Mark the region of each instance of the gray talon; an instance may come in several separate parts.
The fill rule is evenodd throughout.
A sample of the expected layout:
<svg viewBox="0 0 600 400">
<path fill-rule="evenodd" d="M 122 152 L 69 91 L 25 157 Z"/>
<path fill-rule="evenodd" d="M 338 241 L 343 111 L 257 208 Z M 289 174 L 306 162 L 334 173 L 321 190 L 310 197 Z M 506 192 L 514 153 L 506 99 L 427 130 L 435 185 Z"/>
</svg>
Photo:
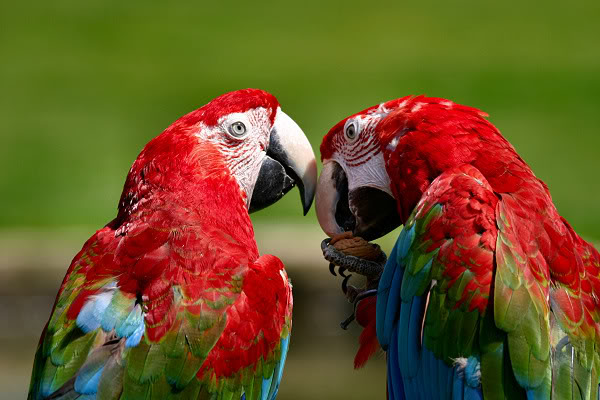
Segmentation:
<svg viewBox="0 0 600 400">
<path fill-rule="evenodd" d="M 347 294 L 348 288 L 347 284 L 349 279 L 353 276 L 351 275 L 344 275 L 344 279 L 342 283 L 342 290 L 344 294 Z"/>
<path fill-rule="evenodd" d="M 378 260 L 374 261 L 367 260 L 340 252 L 334 246 L 330 246 L 329 243 L 330 239 L 326 239 L 322 242 L 321 246 L 324 258 L 331 263 L 340 266 L 340 275 L 345 270 L 365 276 L 371 279 L 378 279 L 382 272 L 387 259 L 387 258 L 383 252 Z"/>
<path fill-rule="evenodd" d="M 359 302 L 365 298 L 377 294 L 377 288 L 379 279 L 382 273 L 388 257 L 382 252 L 377 260 L 373 261 L 346 254 L 338 250 L 334 246 L 330 246 L 331 238 L 327 238 L 322 241 L 321 246 L 324 258 L 329 262 L 329 270 L 336 277 L 335 266 L 339 266 L 338 274 L 344 278 L 342 282 L 342 290 L 348 300 L 353 306 L 353 312 L 347 319 L 340 323 L 341 328 L 346 330 L 350 324 L 354 321 L 355 317 L 356 308 Z M 347 271 L 365 276 L 367 279 L 366 287 L 360 289 L 352 285 L 347 284 L 352 274 L 345 275 L 346 270 Z"/>
<path fill-rule="evenodd" d="M 333 276 L 337 276 L 337 274 L 335 272 L 335 264 L 330 262 L 329 266 L 329 270 L 330 272 Z"/>
<path fill-rule="evenodd" d="M 348 326 L 353 322 L 355 318 L 355 314 L 353 312 L 348 318 L 340 323 L 340 327 L 345 330 L 347 330 Z"/>
</svg>

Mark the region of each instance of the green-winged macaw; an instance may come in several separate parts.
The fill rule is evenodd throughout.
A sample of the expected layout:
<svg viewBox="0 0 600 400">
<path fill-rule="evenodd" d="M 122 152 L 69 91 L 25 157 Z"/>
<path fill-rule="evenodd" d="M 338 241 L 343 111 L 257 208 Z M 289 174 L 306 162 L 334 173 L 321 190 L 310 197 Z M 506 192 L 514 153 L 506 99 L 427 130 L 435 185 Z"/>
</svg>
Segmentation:
<svg viewBox="0 0 600 400">
<path fill-rule="evenodd" d="M 366 275 L 376 284 L 361 293 L 351 292 L 357 302 L 357 318 L 364 328 L 357 363 L 362 364 L 376 350 L 377 338 L 387 355 L 389 399 L 597 399 L 600 365 L 600 255 L 594 247 L 582 239 L 558 213 L 548 189 L 481 111 L 444 99 L 408 96 L 377 105 L 343 119 L 328 132 L 321 145 L 323 168 L 317 188 L 316 207 L 321 228 L 332 238 L 347 230 L 369 241 L 379 237 L 401 224 L 405 225 L 385 264 L 345 256 L 324 241 L 324 255 L 346 269 Z"/>
<path fill-rule="evenodd" d="M 249 213 L 274 203 L 295 185 L 299 186 L 305 214 L 310 207 L 316 184 L 316 165 L 310 144 L 298 125 L 282 111 L 275 96 L 260 90 L 246 89 L 225 94 L 179 119 L 145 146 L 128 173 L 115 218 L 91 237 L 72 261 L 60 289 L 48 323 L 43 332 L 35 358 L 28 399 L 131 399 L 274 399 L 277 393 L 290 338 L 292 303 L 291 287 L 281 261 L 273 255 L 259 255 Z"/>
</svg>

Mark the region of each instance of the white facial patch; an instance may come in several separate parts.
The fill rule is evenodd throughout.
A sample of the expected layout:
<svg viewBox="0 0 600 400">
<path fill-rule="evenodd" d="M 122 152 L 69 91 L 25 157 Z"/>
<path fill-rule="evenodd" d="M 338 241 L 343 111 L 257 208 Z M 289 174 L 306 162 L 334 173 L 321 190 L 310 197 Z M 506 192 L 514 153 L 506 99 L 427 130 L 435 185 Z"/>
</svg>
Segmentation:
<svg viewBox="0 0 600 400">
<path fill-rule="evenodd" d="M 393 197 L 390 187 L 391 184 L 390 179 L 385 167 L 383 152 L 379 151 L 373 155 L 365 162 L 352 168 L 344 168 L 344 164 L 340 163 L 344 169 L 348 179 L 348 186 L 350 191 L 359 187 L 372 187 L 384 191 Z"/>
<path fill-rule="evenodd" d="M 204 141 L 208 141 L 214 144 L 224 156 L 225 162 L 233 176 L 246 196 L 247 204 L 249 204 L 260 169 L 262 163 L 266 155 L 266 150 L 269 145 L 269 141 L 271 125 L 267 109 L 261 107 L 242 113 L 231 113 L 219 119 L 217 125 L 209 128 L 202 124 L 198 126 L 197 137 Z M 246 133 L 238 138 L 230 133 L 231 126 L 236 123 L 242 123 L 246 129 Z"/>
<path fill-rule="evenodd" d="M 389 114 L 390 110 L 382 102 L 378 107 L 368 111 L 367 113 L 348 120 L 344 127 L 344 135 L 348 126 L 353 123 L 357 129 L 356 138 L 350 142 L 346 137 L 346 142 L 342 144 L 340 150 L 337 151 L 332 158 L 342 167 L 348 178 L 349 191 L 361 187 L 371 187 L 384 191 L 393 197 L 390 187 L 391 182 L 386 170 L 383 154 L 381 151 L 380 145 L 374 132 L 379 122 Z"/>
</svg>

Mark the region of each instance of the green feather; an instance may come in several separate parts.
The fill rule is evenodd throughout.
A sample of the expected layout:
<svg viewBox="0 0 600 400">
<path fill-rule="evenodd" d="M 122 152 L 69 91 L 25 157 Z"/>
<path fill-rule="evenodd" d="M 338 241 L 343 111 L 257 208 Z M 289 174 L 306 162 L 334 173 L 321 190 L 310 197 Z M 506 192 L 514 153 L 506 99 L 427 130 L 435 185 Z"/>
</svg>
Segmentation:
<svg viewBox="0 0 600 400">
<path fill-rule="evenodd" d="M 208 394 L 204 395 L 205 396 L 200 396 L 201 391 L 203 387 L 201 382 L 195 379 L 190 381 L 188 385 L 181 391 L 176 391 L 169 396 L 163 398 L 165 399 L 182 400 L 191 400 L 206 399 L 210 398 Z"/>
<path fill-rule="evenodd" d="M 109 400 L 118 399 L 123 389 L 122 383 L 123 381 L 124 367 L 120 364 L 120 360 L 115 356 L 110 358 L 105 366 L 99 383 L 97 396 L 97 400 Z"/>
<path fill-rule="evenodd" d="M 510 358 L 505 350 L 505 343 L 499 343 L 494 350 L 483 353 L 481 359 L 481 368 L 482 388 L 485 399 L 496 400 L 504 399 L 509 400 L 527 399 L 527 395 L 524 389 L 518 383 L 515 379 L 512 369 Z M 491 349 L 491 346 L 487 349 Z"/>
<path fill-rule="evenodd" d="M 165 373 L 168 380 L 176 389 L 180 390 L 187 386 L 192 379 L 194 379 L 204 360 L 196 357 L 190 353 L 187 353 L 187 356 L 175 358 L 170 358 L 165 369 Z"/>
<path fill-rule="evenodd" d="M 147 399 L 150 394 L 150 383 L 142 383 L 138 380 L 131 377 L 129 373 L 125 373 L 123 376 L 123 392 L 121 396 L 120 400 L 142 400 Z"/>
<path fill-rule="evenodd" d="M 159 375 L 151 384 L 150 388 L 151 394 L 150 399 L 155 400 L 163 400 L 167 398 L 172 391 L 172 388 L 167 381 L 164 374 Z"/>
<path fill-rule="evenodd" d="M 125 350 L 124 358 L 126 358 L 126 364 L 127 374 L 134 380 L 141 383 L 146 383 L 152 381 L 164 372 L 166 361 L 166 357 L 159 344 L 149 344 L 142 340 L 136 347 L 129 348 Z"/>
<path fill-rule="evenodd" d="M 189 327 L 186 323 L 183 327 L 186 340 L 193 355 L 204 360 L 219 338 L 221 333 L 225 327 L 227 318 L 226 319 L 227 314 L 222 314 L 216 319 L 211 321 L 210 325 L 206 324 L 203 318 L 196 319 L 197 325 Z"/>
<path fill-rule="evenodd" d="M 530 390 L 538 391 L 549 396 L 549 381 L 548 376 L 551 376 L 550 351 L 549 310 L 540 304 L 539 295 L 535 286 L 527 287 L 524 273 L 529 266 L 524 258 L 519 254 L 524 252 L 510 241 L 508 233 L 511 227 L 501 208 L 501 219 L 500 230 L 498 234 L 496 252 L 497 265 L 495 283 L 494 310 L 495 322 L 498 327 L 508 333 L 508 348 L 515 377 L 521 386 Z"/>
<path fill-rule="evenodd" d="M 186 351 L 186 340 L 181 325 L 181 319 L 174 324 L 174 327 L 179 327 L 168 332 L 167 332 L 162 342 L 162 347 L 164 351 L 166 356 L 170 358 L 178 358 L 183 356 Z"/>
</svg>

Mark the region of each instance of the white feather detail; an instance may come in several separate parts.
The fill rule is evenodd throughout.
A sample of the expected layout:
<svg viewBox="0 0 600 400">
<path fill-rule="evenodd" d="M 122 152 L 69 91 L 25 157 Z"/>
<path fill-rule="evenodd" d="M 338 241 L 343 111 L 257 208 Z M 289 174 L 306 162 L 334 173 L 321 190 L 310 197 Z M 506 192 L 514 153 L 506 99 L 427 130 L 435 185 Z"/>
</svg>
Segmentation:
<svg viewBox="0 0 600 400">
<path fill-rule="evenodd" d="M 96 295 L 92 295 L 82 308 L 79 313 L 76 320 L 77 325 L 86 333 L 97 329 L 100 327 L 103 315 L 110 303 L 114 294 L 114 290 L 110 290 Z"/>
</svg>

